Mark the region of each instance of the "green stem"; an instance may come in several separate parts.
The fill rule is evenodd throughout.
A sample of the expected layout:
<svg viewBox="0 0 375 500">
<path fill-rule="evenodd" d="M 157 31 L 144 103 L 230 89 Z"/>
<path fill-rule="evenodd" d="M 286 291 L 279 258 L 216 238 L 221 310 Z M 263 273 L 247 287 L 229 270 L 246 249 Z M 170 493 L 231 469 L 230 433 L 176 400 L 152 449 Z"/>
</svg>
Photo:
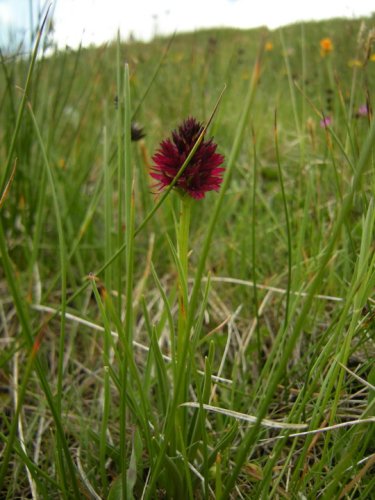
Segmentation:
<svg viewBox="0 0 375 500">
<path fill-rule="evenodd" d="M 177 237 L 178 256 L 181 264 L 181 272 L 182 276 L 179 276 L 179 281 L 178 285 L 179 293 L 179 305 L 178 328 L 178 338 L 177 342 L 178 350 L 178 362 L 181 362 L 182 349 L 184 344 L 184 340 L 186 333 L 186 324 L 187 314 L 186 291 L 185 289 L 188 276 L 188 252 L 189 232 L 191 208 L 191 198 L 187 195 L 182 195 L 180 203 L 180 218 Z"/>
<path fill-rule="evenodd" d="M 282 197 L 283 202 L 286 226 L 286 231 L 288 251 L 288 279 L 287 283 L 286 304 L 285 309 L 284 330 L 286 331 L 288 326 L 289 320 L 289 312 L 290 296 L 292 276 L 292 247 L 291 232 L 290 221 L 286 196 L 284 185 L 283 176 L 280 159 L 279 148 L 278 136 L 277 121 L 277 116 L 275 111 L 274 133 L 275 141 L 276 158 L 278 169 L 279 179 Z"/>
<path fill-rule="evenodd" d="M 177 355 L 175 389 L 175 399 L 177 406 L 184 401 L 187 390 L 186 383 L 187 377 L 186 372 L 188 364 L 187 361 L 187 352 L 186 347 L 189 345 L 188 340 L 189 332 L 187 328 L 188 306 L 188 291 L 187 287 L 188 279 L 188 262 L 189 240 L 189 234 L 191 207 L 192 198 L 185 194 L 181 196 L 180 203 L 180 218 L 177 233 L 177 243 L 178 257 L 180 264 L 178 280 L 178 300 L 179 304 L 178 317 L 177 340 Z M 186 428 L 184 420 L 185 411 L 182 409 L 176 413 L 182 434 Z M 177 384 L 178 374 L 184 378 L 180 385 Z"/>
<path fill-rule="evenodd" d="M 123 137 L 124 117 L 123 82 L 122 75 L 121 52 L 120 39 L 120 35 L 118 32 L 117 39 L 117 82 L 118 102 L 117 125 L 117 149 L 118 153 L 117 162 L 117 178 L 118 200 L 117 242 L 117 246 L 120 247 L 125 246 L 124 237 L 124 178 L 125 174 L 124 159 L 124 135 Z M 117 308 L 118 314 L 121 318 L 123 307 L 123 302 L 122 298 L 123 294 L 123 287 L 124 258 L 122 257 L 117 260 L 117 267 L 116 272 L 118 299 Z"/>
<path fill-rule="evenodd" d="M 131 158 L 131 139 L 130 135 L 131 123 L 131 109 L 129 75 L 129 69 L 128 64 L 125 64 L 124 81 L 124 101 L 125 105 L 124 116 L 124 127 L 125 131 L 124 142 L 124 178 L 125 184 L 124 188 L 125 202 L 125 226 L 126 230 L 125 234 L 126 252 L 125 258 L 126 270 L 126 284 L 125 315 L 124 328 L 125 336 L 122 347 L 124 355 L 121 370 L 122 379 L 120 395 L 121 407 L 120 419 L 121 423 L 120 437 L 122 488 L 122 499 L 126 500 L 127 496 L 127 434 L 126 430 L 127 418 L 127 414 L 128 374 L 128 366 L 131 361 L 128 359 L 127 354 L 132 353 L 131 349 L 133 338 L 133 295 L 134 273 L 134 225 L 135 221 L 134 186 L 134 175 Z M 129 349 L 124 346 L 127 345 Z"/>
<path fill-rule="evenodd" d="M 253 168 L 253 177 L 251 209 L 252 214 L 251 233 L 252 268 L 253 291 L 254 295 L 254 303 L 256 322 L 256 330 L 258 361 L 260 367 L 262 363 L 262 356 L 261 335 L 260 331 L 259 308 L 257 285 L 257 281 L 256 246 L 256 210 L 257 206 L 256 204 L 257 182 L 257 171 L 258 163 L 256 145 L 256 139 L 254 131 L 252 131 L 253 139 L 254 167 Z"/>
</svg>

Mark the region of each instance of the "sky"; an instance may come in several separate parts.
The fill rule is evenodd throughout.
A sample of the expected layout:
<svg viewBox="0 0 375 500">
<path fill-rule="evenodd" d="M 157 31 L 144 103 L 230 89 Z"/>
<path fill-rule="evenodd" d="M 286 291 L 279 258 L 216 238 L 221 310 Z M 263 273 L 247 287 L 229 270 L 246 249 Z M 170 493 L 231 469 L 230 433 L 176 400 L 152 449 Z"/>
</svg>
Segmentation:
<svg viewBox="0 0 375 500">
<path fill-rule="evenodd" d="M 230 27 L 248 28 L 267 26 L 271 29 L 295 22 L 325 19 L 333 17 L 345 17 L 350 18 L 371 15 L 375 10 L 375 0 L 314 0 L 306 2 L 299 0 L 152 0 L 53 0 L 48 2 L 44 0 L 0 0 L 0 46 L 9 43 L 9 39 L 21 41 L 30 39 L 30 19 L 35 26 L 38 19 L 38 13 L 51 2 L 53 14 L 55 33 L 54 39 L 59 47 L 69 46 L 75 48 L 81 43 L 85 46 L 92 44 L 102 44 L 115 38 L 118 28 L 124 40 L 131 35 L 138 39 L 148 41 L 155 35 L 170 34 L 174 32 L 191 31 L 202 28 L 232 26 Z"/>
</svg>

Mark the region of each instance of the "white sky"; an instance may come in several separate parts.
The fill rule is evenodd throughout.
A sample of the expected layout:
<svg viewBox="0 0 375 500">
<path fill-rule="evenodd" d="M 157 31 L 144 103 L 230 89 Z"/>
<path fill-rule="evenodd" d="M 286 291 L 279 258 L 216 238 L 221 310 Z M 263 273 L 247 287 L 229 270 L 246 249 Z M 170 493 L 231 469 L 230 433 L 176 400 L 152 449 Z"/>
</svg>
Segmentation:
<svg viewBox="0 0 375 500">
<path fill-rule="evenodd" d="M 193 30 L 206 27 L 227 26 L 250 28 L 264 25 L 273 28 L 297 21 L 325 19 L 333 17 L 350 17 L 369 16 L 375 9 L 375 0 L 199 0 L 53 0 L 55 28 L 55 39 L 60 47 L 67 45 L 75 47 L 82 41 L 83 45 L 105 42 L 114 38 L 119 27 L 123 38 L 127 38 L 131 32 L 138 39 L 149 40 L 154 35 Z M 37 19 L 36 12 L 50 2 L 43 0 L 0 0 L 0 42 L 4 44 L 4 33 L 9 33 L 10 29 L 25 37 L 29 35 L 30 19 L 30 4 L 34 12 L 34 23 Z"/>
</svg>

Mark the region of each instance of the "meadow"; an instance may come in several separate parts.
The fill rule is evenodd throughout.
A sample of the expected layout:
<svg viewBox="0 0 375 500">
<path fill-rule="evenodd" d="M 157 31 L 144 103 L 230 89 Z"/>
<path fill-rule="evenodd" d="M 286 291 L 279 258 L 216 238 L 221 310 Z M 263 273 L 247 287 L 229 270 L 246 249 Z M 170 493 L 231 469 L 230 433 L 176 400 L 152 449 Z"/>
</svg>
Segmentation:
<svg viewBox="0 0 375 500">
<path fill-rule="evenodd" d="M 151 43 L 115 40 L 102 47 L 56 50 L 50 24 L 34 35 L 34 49 L 21 57 L 2 51 L 0 77 L 0 458 L 0 490 L 2 498 L 217 499 L 371 498 L 375 489 L 375 348 L 374 159 L 375 17 L 364 19 L 327 21 L 292 25 L 275 31 L 218 29 L 155 38 Z M 213 138 L 225 169 L 220 189 L 196 200 L 173 184 L 160 191 L 151 175 L 159 145 L 190 116 L 205 126 L 178 175 L 187 173 L 204 141 Z"/>
</svg>

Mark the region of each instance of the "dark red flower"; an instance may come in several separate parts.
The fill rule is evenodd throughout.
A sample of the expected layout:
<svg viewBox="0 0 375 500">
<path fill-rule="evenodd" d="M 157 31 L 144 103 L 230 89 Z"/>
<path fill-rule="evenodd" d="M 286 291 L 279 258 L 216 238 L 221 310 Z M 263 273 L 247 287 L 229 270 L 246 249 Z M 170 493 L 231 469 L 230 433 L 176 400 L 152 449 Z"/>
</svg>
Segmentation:
<svg viewBox="0 0 375 500">
<path fill-rule="evenodd" d="M 142 127 L 136 122 L 131 122 L 131 140 L 134 142 L 141 140 L 146 135 L 144 132 L 143 127 Z"/>
<path fill-rule="evenodd" d="M 203 129 L 203 125 L 194 118 L 190 117 L 185 120 L 176 130 L 172 132 L 172 139 L 169 138 L 161 142 L 160 146 L 153 158 L 154 164 L 151 168 L 151 175 L 157 182 L 154 186 L 160 191 L 171 184 L 190 152 Z M 202 141 L 194 155 L 175 185 L 179 189 L 187 193 L 192 197 L 196 199 L 204 198 L 206 192 L 213 190 L 218 191 L 222 182 L 222 174 L 225 169 L 220 167 L 224 160 L 224 157 L 216 152 L 217 145 L 211 139 L 207 141 Z"/>
</svg>

